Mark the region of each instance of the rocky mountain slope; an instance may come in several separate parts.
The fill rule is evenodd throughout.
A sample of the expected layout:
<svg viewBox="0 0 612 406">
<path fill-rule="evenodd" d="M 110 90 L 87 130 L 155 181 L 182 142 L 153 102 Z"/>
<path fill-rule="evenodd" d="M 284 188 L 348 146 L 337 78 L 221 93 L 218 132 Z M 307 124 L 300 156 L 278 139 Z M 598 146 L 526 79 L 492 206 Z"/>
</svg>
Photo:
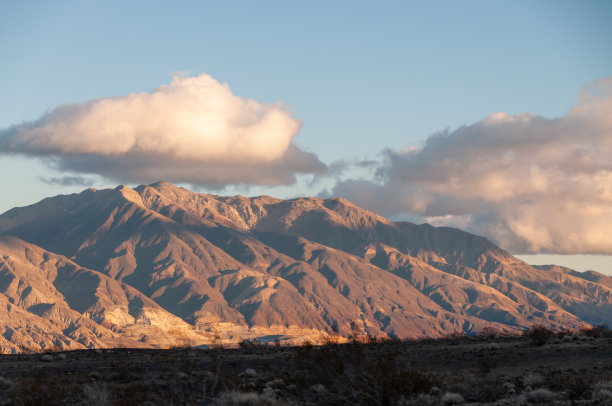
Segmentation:
<svg viewBox="0 0 612 406">
<path fill-rule="evenodd" d="M 0 344 L 4 351 L 57 347 L 164 346 L 234 341 L 253 338 L 264 340 L 315 340 L 330 334 L 350 335 L 357 332 L 400 338 L 444 335 L 455 331 L 476 332 L 490 326 L 505 331 L 519 331 L 539 322 L 554 328 L 577 328 L 588 324 L 612 323 L 612 278 L 593 272 L 581 273 L 560 267 L 531 267 L 485 239 L 456 229 L 392 222 L 341 199 L 300 198 L 286 201 L 265 196 L 253 198 L 197 194 L 164 182 L 132 189 L 124 185 L 112 190 L 87 190 L 82 193 L 48 198 L 31 206 L 12 209 L 0 216 L 0 306 L 8 310 L 0 316 Z"/>
</svg>

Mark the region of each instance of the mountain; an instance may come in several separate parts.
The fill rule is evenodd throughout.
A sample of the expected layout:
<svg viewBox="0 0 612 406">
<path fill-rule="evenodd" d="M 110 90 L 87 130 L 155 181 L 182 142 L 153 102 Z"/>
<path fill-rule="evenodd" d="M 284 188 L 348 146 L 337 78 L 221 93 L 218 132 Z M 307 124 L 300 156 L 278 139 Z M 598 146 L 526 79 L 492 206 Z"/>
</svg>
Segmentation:
<svg viewBox="0 0 612 406">
<path fill-rule="evenodd" d="M 0 320 L 0 344 L 5 352 L 54 347 L 69 348 L 121 346 L 155 347 L 237 341 L 244 339 L 303 341 L 338 334 L 345 337 L 358 333 L 401 338 L 439 336 L 458 331 L 473 333 L 489 326 L 507 332 L 519 331 L 539 323 L 555 328 L 575 328 L 612 322 L 612 279 L 592 271 L 583 273 L 560 267 L 531 267 L 485 239 L 457 229 L 391 221 L 342 199 L 299 198 L 285 201 L 266 196 L 251 198 L 241 196 L 227 197 L 194 193 L 165 182 L 130 189 L 127 185 L 105 190 L 88 189 L 79 194 L 55 196 L 26 207 L 11 209 L 0 216 L 0 306 L 7 309 Z"/>
</svg>

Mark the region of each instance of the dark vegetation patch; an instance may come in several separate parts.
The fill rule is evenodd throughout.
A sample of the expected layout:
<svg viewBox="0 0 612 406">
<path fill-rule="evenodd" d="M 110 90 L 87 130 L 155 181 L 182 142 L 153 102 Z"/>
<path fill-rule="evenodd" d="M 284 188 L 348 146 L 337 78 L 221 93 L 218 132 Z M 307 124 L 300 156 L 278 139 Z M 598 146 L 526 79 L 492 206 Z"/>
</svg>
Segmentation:
<svg viewBox="0 0 612 406">
<path fill-rule="evenodd" d="M 218 347 L 209 349 L 177 348 L 165 350 L 118 349 L 61 352 L 49 351 L 39 354 L 0 355 L 0 404 L 13 405 L 197 405 L 362 405 L 519 404 L 600 405 L 612 404 L 612 332 L 605 326 L 573 332 L 555 332 L 535 326 L 521 336 L 504 336 L 490 328 L 474 336 L 454 334 L 442 339 L 410 341 L 384 340 L 356 335 L 351 342 L 342 344 L 331 339 L 322 345 L 305 344 L 297 347 L 282 347 L 278 341 L 266 344 L 246 340 L 236 349 Z"/>
</svg>

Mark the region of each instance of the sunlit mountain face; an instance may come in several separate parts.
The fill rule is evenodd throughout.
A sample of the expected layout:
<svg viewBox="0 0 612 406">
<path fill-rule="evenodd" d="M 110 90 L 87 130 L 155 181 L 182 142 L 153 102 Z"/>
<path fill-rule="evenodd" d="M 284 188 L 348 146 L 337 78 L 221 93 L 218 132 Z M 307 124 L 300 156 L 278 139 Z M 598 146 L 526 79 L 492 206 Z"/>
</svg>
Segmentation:
<svg viewBox="0 0 612 406">
<path fill-rule="evenodd" d="M 393 222 L 342 199 L 300 198 L 286 201 L 269 197 L 225 197 L 196 193 L 162 182 L 133 189 L 125 186 L 104 190 L 88 189 L 79 194 L 51 197 L 28 207 L 16 208 L 0 215 L 0 306 L 5 310 L 0 317 L 2 351 L 38 350 L 50 347 L 69 348 L 126 346 L 151 347 L 238 342 L 245 339 L 291 343 L 319 340 L 331 335 L 347 338 L 356 332 L 373 336 L 400 338 L 437 337 L 456 332 L 475 333 L 489 327 L 505 332 L 517 332 L 539 323 L 555 329 L 571 329 L 612 322 L 612 278 L 592 272 L 582 273 L 560 267 L 531 267 L 482 237 L 451 228 Z"/>
</svg>

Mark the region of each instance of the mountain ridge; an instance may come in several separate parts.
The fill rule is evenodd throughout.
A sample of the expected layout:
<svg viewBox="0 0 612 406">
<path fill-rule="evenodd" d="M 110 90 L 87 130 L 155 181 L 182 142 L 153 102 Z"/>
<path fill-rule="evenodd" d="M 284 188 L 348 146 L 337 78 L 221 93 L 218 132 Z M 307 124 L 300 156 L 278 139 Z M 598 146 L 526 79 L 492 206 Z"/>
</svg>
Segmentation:
<svg viewBox="0 0 612 406">
<path fill-rule="evenodd" d="M 153 331 L 135 317 L 121 319 L 121 306 L 109 299 L 103 289 L 98 293 L 101 311 L 97 316 L 71 304 L 71 294 L 57 296 L 70 310 L 99 325 L 133 333 L 133 340 L 142 346 L 162 346 L 183 341 L 201 345 L 215 340 L 234 342 L 247 338 L 296 342 L 338 334 L 346 338 L 357 331 L 373 335 L 403 338 L 445 335 L 457 331 L 472 333 L 489 326 L 506 332 L 519 331 L 537 323 L 556 328 L 580 328 L 592 323 L 609 323 L 612 306 L 612 279 L 600 274 L 582 274 L 557 267 L 533 267 L 517 259 L 488 240 L 457 229 L 390 221 L 342 199 L 300 198 L 285 200 L 268 197 L 220 196 L 195 193 L 163 181 L 131 188 L 124 185 L 104 190 L 88 189 L 78 194 L 55 196 L 23 208 L 14 208 L 0 215 L 0 254 L 11 251 L 13 245 L 29 245 L 60 257 L 111 285 L 136 301 L 140 300 L 150 313 L 163 314 L 174 327 Z M 94 325 L 81 329 L 81 340 L 68 330 L 53 333 L 69 346 L 109 346 L 121 336 L 95 341 Z M 38 346 L 32 338 L 28 345 L 6 339 L 1 345 L 13 349 Z M 33 304 L 18 307 L 36 320 L 34 311 L 44 303 L 34 300 Z M 0 285 L 0 298 L 9 297 L 8 288 Z M 0 272 L 0 278 L 11 273 L 7 267 Z M 58 276 L 52 276 L 46 283 L 54 284 Z M 26 257 L 13 249 L 13 257 Z"/>
</svg>

